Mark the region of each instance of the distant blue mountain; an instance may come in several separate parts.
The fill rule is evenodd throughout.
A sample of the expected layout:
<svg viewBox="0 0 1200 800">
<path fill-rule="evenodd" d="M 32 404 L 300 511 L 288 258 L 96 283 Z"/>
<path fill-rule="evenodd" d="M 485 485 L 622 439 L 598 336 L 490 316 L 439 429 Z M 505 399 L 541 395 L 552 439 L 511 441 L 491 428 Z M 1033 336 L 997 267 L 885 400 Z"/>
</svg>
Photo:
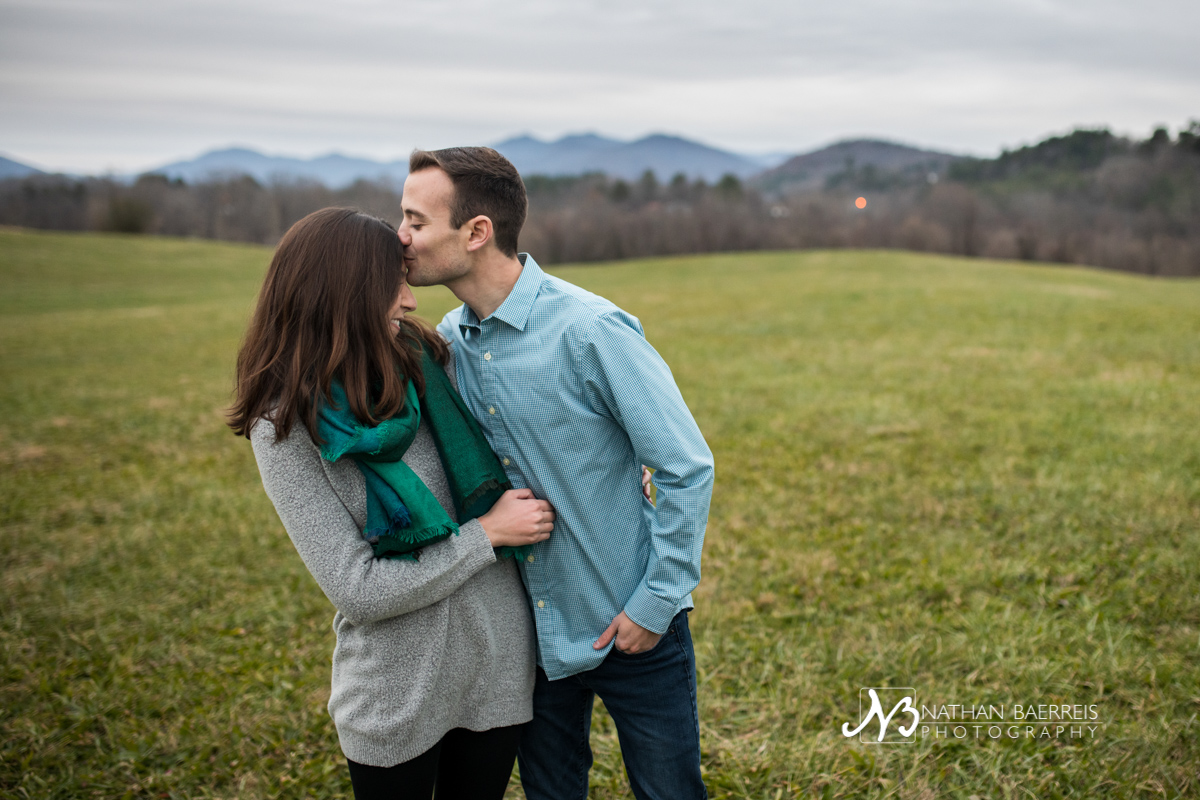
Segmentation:
<svg viewBox="0 0 1200 800">
<path fill-rule="evenodd" d="M 700 178 L 713 182 L 729 172 L 744 178 L 760 171 L 766 166 L 752 158 L 714 148 L 679 137 L 655 134 L 628 143 L 592 134 L 575 134 L 549 143 L 530 136 L 521 136 L 498 143 L 494 147 L 511 160 L 523 175 L 575 175 L 590 172 L 603 172 L 610 176 L 635 180 L 647 170 L 652 170 L 660 180 L 667 180 L 675 174 L 682 173 L 693 179 Z"/>
<path fill-rule="evenodd" d="M 0 180 L 12 178 L 21 178 L 33 175 L 47 174 L 41 170 L 4 157 L 0 155 Z"/>
<path fill-rule="evenodd" d="M 525 175 L 574 175 L 597 170 L 589 164 L 598 153 L 622 146 L 624 142 L 592 134 L 577 134 L 563 137 L 553 142 L 542 141 L 531 136 L 521 136 L 498 143 L 492 146 L 504 155 Z"/>
<path fill-rule="evenodd" d="M 407 161 L 379 162 L 367 159 L 349 157 L 335 153 L 311 159 L 270 156 L 246 148 L 230 148 L 206 153 L 192 160 L 172 163 L 147 171 L 174 179 L 180 178 L 189 183 L 247 174 L 263 183 L 278 180 L 312 180 L 333 188 L 341 188 L 359 179 L 402 181 L 407 174 Z"/>
<path fill-rule="evenodd" d="M 523 175 L 577 175 L 590 172 L 602 172 L 614 177 L 635 180 L 649 168 L 664 182 L 679 173 L 712 182 L 729 173 L 745 178 L 787 159 L 778 155 L 750 157 L 718 149 L 679 137 L 657 134 L 630 142 L 585 133 L 565 136 L 555 141 L 544 141 L 531 136 L 518 136 L 493 146 L 510 159 Z M 193 183 L 246 174 L 264 183 L 279 180 L 312 180 L 333 188 L 341 188 L 359 179 L 403 181 L 407 174 L 407 159 L 385 162 L 334 154 L 308 159 L 265 155 L 247 148 L 230 148 L 208 152 L 192 160 L 171 163 L 148 171 Z"/>
<path fill-rule="evenodd" d="M 796 155 L 794 151 L 785 152 L 779 151 L 757 154 L 745 154 L 745 157 L 758 165 L 761 170 L 771 169 L 784 163 Z"/>
</svg>

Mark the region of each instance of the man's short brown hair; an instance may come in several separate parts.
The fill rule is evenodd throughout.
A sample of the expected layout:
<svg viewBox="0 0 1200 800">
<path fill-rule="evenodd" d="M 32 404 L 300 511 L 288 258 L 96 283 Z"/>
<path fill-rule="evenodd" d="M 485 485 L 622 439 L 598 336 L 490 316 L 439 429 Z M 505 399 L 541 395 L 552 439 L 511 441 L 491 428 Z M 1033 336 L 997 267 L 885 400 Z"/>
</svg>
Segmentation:
<svg viewBox="0 0 1200 800">
<path fill-rule="evenodd" d="M 409 174 L 430 168 L 439 168 L 448 175 L 454 187 L 454 196 L 451 202 L 451 227 L 459 228 L 475 216 L 484 215 L 492 220 L 494 241 L 503 254 L 512 257 L 518 253 L 518 237 L 527 214 L 527 198 L 525 186 L 518 172 L 511 162 L 494 149 L 486 147 L 453 147 L 434 151 L 414 150 L 410 157 Z"/>
</svg>

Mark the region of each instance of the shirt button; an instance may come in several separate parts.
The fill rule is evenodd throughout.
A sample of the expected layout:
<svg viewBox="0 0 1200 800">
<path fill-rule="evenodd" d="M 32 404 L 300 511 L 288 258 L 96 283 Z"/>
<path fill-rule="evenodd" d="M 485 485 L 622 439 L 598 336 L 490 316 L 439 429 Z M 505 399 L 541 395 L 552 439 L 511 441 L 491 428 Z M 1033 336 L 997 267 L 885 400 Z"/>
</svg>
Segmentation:
<svg viewBox="0 0 1200 800">
<path fill-rule="evenodd" d="M 489 407 L 488 409 L 488 413 L 492 415 L 494 415 L 496 412 L 494 407 Z"/>
<path fill-rule="evenodd" d="M 539 600 L 537 605 L 538 605 L 539 608 L 544 608 L 544 601 L 540 600 Z"/>
<path fill-rule="evenodd" d="M 527 561 L 532 564 L 535 560 L 535 555 L 531 554 L 527 556 Z"/>
<path fill-rule="evenodd" d="M 509 465 L 510 464 L 510 460 L 508 458 L 504 458 L 502 462 L 505 466 Z M 532 561 L 532 556 L 531 559 Z"/>
<path fill-rule="evenodd" d="M 483 357 L 486 361 L 490 361 L 492 357 L 490 353 L 491 352 L 486 352 Z"/>
</svg>

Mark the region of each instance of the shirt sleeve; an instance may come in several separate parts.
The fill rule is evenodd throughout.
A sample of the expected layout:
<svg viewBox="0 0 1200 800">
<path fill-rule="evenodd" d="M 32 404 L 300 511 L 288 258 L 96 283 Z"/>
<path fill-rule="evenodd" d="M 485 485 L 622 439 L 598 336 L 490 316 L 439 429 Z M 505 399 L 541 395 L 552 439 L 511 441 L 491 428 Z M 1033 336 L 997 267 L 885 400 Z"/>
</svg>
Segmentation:
<svg viewBox="0 0 1200 800">
<path fill-rule="evenodd" d="M 658 494 L 651 527 L 650 556 L 645 576 L 623 608 L 627 616 L 641 626 L 660 635 L 665 632 L 683 600 L 699 583 L 701 554 L 714 480 L 713 456 L 678 389 L 668 366 L 645 338 L 637 319 L 623 312 L 613 311 L 595 317 L 581 345 L 577 358 L 589 404 L 595 412 L 610 417 L 626 431 L 638 461 L 656 470 L 653 478 Z"/>
</svg>

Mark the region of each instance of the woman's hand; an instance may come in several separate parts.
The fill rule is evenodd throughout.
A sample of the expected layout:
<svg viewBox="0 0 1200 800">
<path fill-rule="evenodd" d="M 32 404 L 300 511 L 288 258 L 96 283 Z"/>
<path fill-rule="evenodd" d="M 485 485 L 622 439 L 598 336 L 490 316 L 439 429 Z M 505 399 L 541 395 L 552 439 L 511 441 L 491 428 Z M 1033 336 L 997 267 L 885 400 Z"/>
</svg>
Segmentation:
<svg viewBox="0 0 1200 800">
<path fill-rule="evenodd" d="M 536 498 L 530 488 L 507 490 L 487 513 L 478 518 L 493 547 L 528 545 L 548 539 L 553 528 L 555 513 L 550 503 Z"/>
</svg>

